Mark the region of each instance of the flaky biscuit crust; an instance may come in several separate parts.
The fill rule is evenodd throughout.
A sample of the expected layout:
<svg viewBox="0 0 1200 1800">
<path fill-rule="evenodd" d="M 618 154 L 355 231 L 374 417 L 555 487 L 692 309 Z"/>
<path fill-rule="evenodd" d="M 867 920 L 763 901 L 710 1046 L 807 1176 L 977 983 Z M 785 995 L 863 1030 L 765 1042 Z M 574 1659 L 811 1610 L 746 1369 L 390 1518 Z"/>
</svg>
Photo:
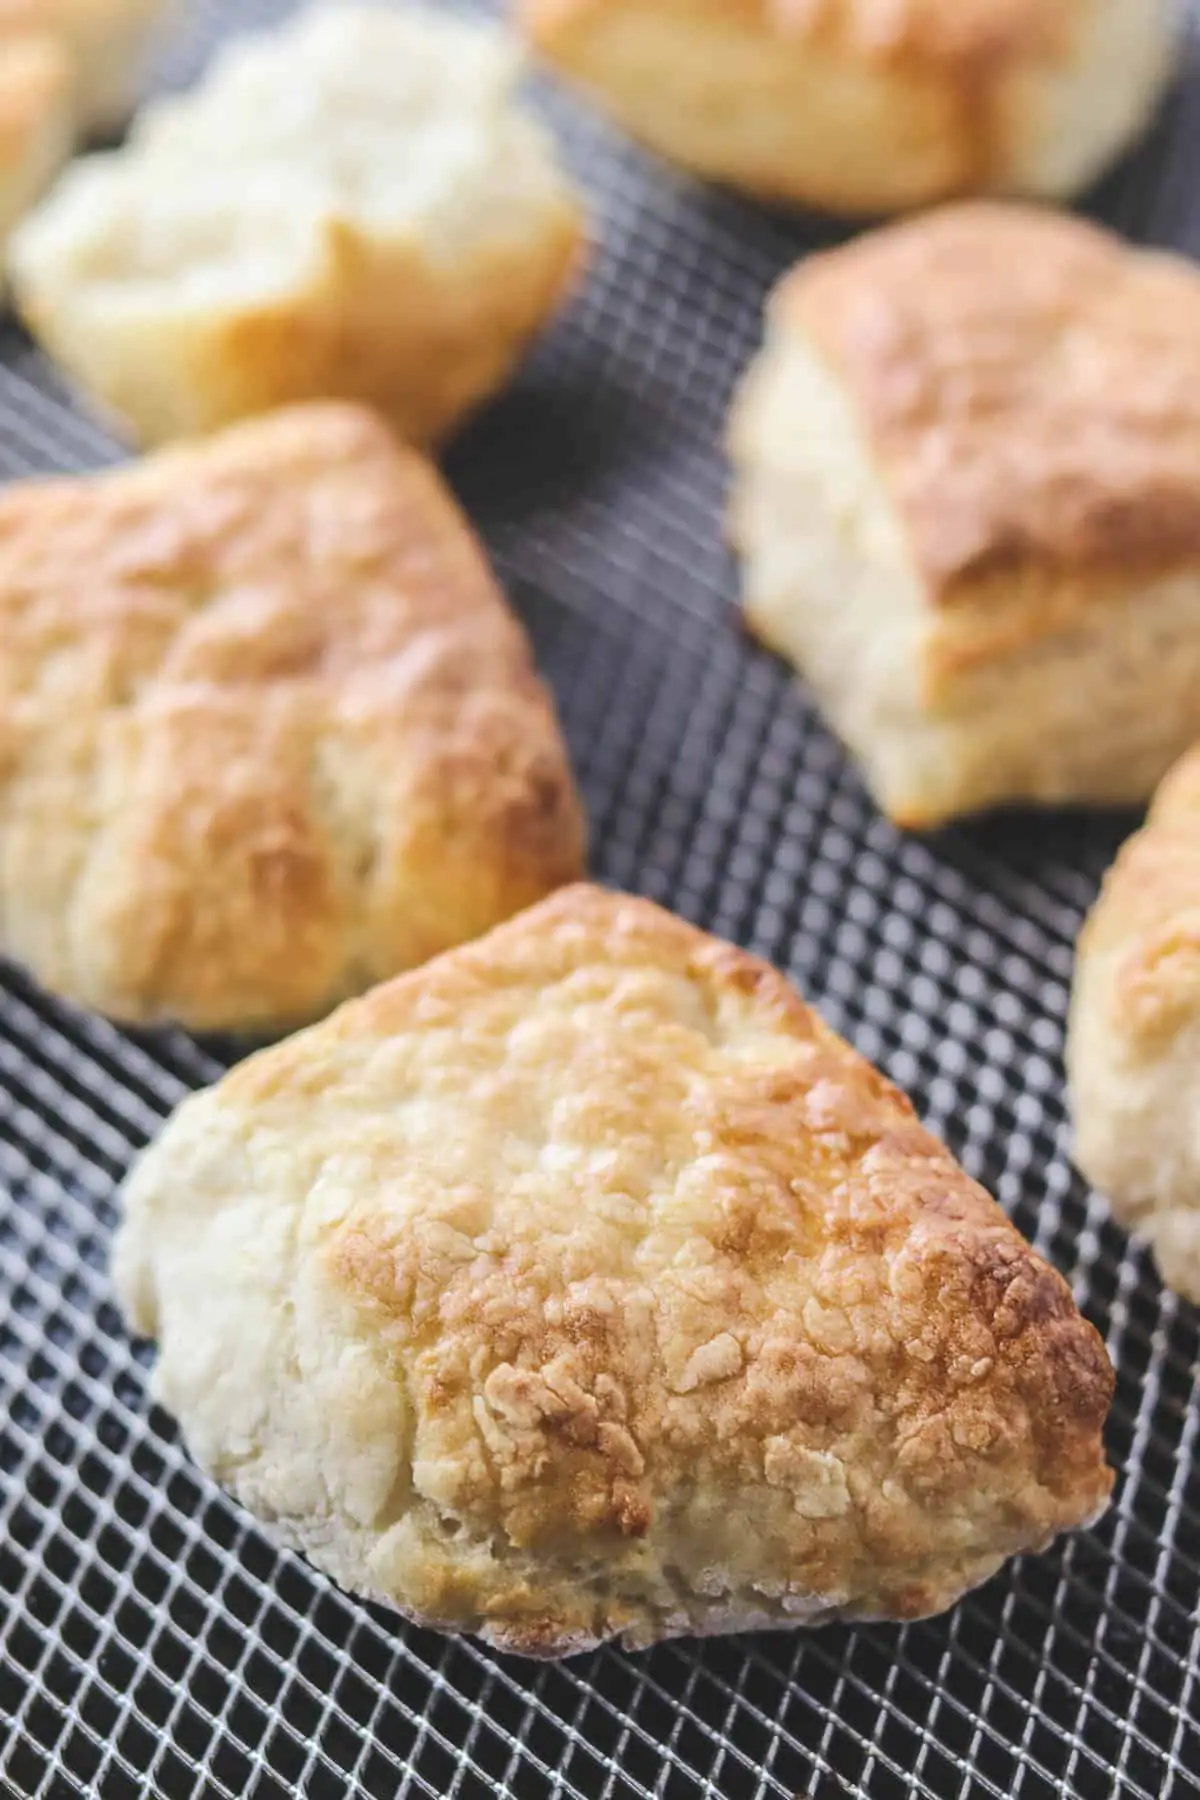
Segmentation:
<svg viewBox="0 0 1200 1800">
<path fill-rule="evenodd" d="M 11 487 L 0 498 L 0 913 L 4 947 L 56 991 L 131 1022 L 174 1018 L 198 1028 L 272 1029 L 313 1018 L 347 994 L 481 931 L 580 873 L 583 824 L 551 704 L 475 540 L 434 470 L 364 410 L 334 405 L 295 409 L 108 474 Z"/>
<path fill-rule="evenodd" d="M 800 671 L 891 818 L 920 830 L 999 805 L 1143 802 L 1200 730 L 1200 274 L 1179 259 L 1139 252 L 1084 222 L 1005 202 L 972 202 L 891 227 L 805 262 L 781 281 L 768 307 L 766 341 L 740 386 L 730 421 L 730 533 L 742 555 L 745 616 L 751 629 Z"/>
<path fill-rule="evenodd" d="M 643 902 L 576 886 L 494 933 L 372 993 L 187 1102 L 128 1182 L 115 1277 L 133 1325 L 161 1342 L 156 1392 L 180 1417 L 196 1458 L 269 1526 L 347 1586 L 389 1601 L 425 1625 L 481 1633 L 503 1649 L 557 1657 L 617 1636 L 638 1647 L 675 1634 L 938 1612 L 1013 1555 L 1097 1515 L 1110 1493 L 1100 1436 L 1113 1380 L 1104 1350 L 1063 1284 L 918 1122 L 904 1097 L 830 1032 L 776 971 Z"/>
<path fill-rule="evenodd" d="M 917 0 L 523 0 L 521 15 L 531 41 L 553 66 L 588 87 L 629 131 L 688 168 L 765 198 L 861 215 L 906 210 L 972 192 L 1014 192 L 1062 198 L 1092 179 L 1143 123 L 1166 79 L 1171 16 L 1166 0 Z"/>
<path fill-rule="evenodd" d="M 803 332 L 848 388 L 905 526 L 913 556 L 935 602 L 946 609 L 986 600 L 1011 609 L 1005 589 L 1031 572 L 1058 578 L 1056 611 L 1102 597 L 1130 573 L 1194 564 L 1200 549 L 1200 275 L 1180 256 L 1136 251 L 1108 231 L 1080 220 L 1006 202 L 958 205 L 873 234 L 803 264 L 780 286 L 772 306 L 779 329 Z M 1062 623 L 1042 607 L 1041 629 Z"/>
</svg>

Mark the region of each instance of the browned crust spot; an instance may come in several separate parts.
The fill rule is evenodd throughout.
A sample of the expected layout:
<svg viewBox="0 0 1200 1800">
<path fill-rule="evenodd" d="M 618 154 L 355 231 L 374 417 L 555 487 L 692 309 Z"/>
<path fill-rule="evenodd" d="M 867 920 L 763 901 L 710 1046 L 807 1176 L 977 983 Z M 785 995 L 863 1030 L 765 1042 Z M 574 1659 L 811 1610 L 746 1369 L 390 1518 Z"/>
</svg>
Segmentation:
<svg viewBox="0 0 1200 1800">
<path fill-rule="evenodd" d="M 473 534 L 430 463 L 397 443 L 374 414 L 352 405 L 299 407 L 101 476 L 13 486 L 0 499 L 0 858 L 5 945 L 53 988 L 130 1020 L 177 1017 L 198 1027 L 275 1027 L 312 1018 L 351 992 L 486 929 L 581 871 L 584 824 L 550 699 Z"/>
<path fill-rule="evenodd" d="M 1180 257 L 1137 251 L 1091 223 L 1015 204 L 977 202 L 949 207 L 809 260 L 783 281 L 773 303 L 779 330 L 802 330 L 847 387 L 933 600 L 942 608 L 1003 606 L 1015 641 L 1039 628 L 1021 612 L 1024 585 L 1034 613 L 1067 616 L 1113 592 L 1127 592 L 1130 578 L 1188 565 L 1200 555 L 1200 275 Z"/>
<path fill-rule="evenodd" d="M 426 1503 L 464 1532 L 471 1558 L 442 1543 L 421 1553 L 419 1617 L 478 1631 L 529 1654 L 561 1654 L 617 1632 L 634 1640 L 751 1617 L 785 1623 L 782 1590 L 855 1615 L 914 1617 L 942 1608 L 1005 1559 L 1097 1514 L 1112 1486 L 1100 1439 L 1114 1380 L 1103 1346 L 1062 1282 L 917 1120 L 906 1098 L 829 1030 L 777 970 L 642 901 L 575 885 L 488 935 L 349 1004 L 324 1024 L 234 1070 L 219 1090 L 221 1105 L 273 1132 L 300 1107 L 307 1118 L 381 1079 L 376 1067 L 394 1066 L 406 1106 L 444 1089 L 434 1047 L 452 1029 L 468 1076 L 458 1128 L 497 1150 L 445 1198 L 436 1183 L 437 1235 L 371 1192 L 323 1250 L 329 1276 L 407 1373 Z M 544 1140 L 562 1171 L 529 1187 L 530 1230 L 505 1170 L 516 1145 Z M 404 1183 L 380 1114 L 379 1165 Z M 568 1174 L 583 1147 L 602 1155 L 590 1174 Z"/>
</svg>

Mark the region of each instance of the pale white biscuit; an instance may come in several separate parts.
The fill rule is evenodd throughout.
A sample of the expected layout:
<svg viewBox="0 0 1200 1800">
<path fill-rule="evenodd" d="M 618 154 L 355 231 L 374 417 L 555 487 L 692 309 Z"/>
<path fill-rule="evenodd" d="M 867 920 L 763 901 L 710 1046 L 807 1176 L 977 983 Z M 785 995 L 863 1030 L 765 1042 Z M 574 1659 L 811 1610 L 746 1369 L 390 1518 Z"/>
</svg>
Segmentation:
<svg viewBox="0 0 1200 1800">
<path fill-rule="evenodd" d="M 78 163 L 13 241 L 13 288 L 30 326 L 87 391 L 147 442 L 200 431 L 294 400 L 333 397 L 369 400 L 412 441 L 437 440 L 498 387 L 560 299 L 580 256 L 580 207 L 559 169 L 550 140 L 514 96 L 521 60 L 502 32 L 420 7 L 378 8 L 348 4 L 321 6 L 272 33 L 233 40 L 196 92 L 147 107 L 123 149 Z"/>
<path fill-rule="evenodd" d="M 1148 1235 L 1166 1284 L 1200 1304 L 1200 751 L 1194 750 L 1182 759 L 1159 788 L 1145 825 L 1122 848 L 1079 940 L 1067 1052 L 1076 1159 L 1083 1172 L 1108 1198 L 1118 1220 Z"/>
<path fill-rule="evenodd" d="M 391 1603 L 424 1625 L 483 1634 L 499 1647 L 542 1657 L 570 1654 L 615 1636 L 638 1648 L 670 1636 L 875 1616 L 913 1618 L 942 1610 L 1004 1562 L 1103 1512 L 1111 1484 L 1100 1437 L 1114 1378 L 1102 1345 L 1065 1286 L 915 1117 L 907 1101 L 828 1029 L 775 970 L 644 902 L 576 886 L 247 1063 L 183 1106 L 128 1180 L 115 1262 L 117 1288 L 134 1328 L 160 1340 L 155 1393 L 179 1418 L 195 1458 L 273 1532 L 347 1587 Z"/>
<path fill-rule="evenodd" d="M 314 402 L 97 476 L 13 485 L 0 494 L 0 951 L 26 963 L 49 989 L 128 1021 L 179 1020 L 193 1027 L 274 1030 L 310 1020 L 349 994 L 484 930 L 582 872 L 583 823 L 553 707 L 478 545 L 434 469 L 362 408 Z"/>
<path fill-rule="evenodd" d="M 521 0 L 527 32 L 550 64 L 581 83 L 634 135 L 691 170 L 769 199 L 861 214 L 900 211 L 970 192 L 1009 192 L 1063 198 L 1090 182 L 1143 127 L 1162 92 L 1172 60 L 1174 0 Z"/>
<path fill-rule="evenodd" d="M 1136 251 L 1089 223 L 1010 203 L 974 201 L 884 229 L 803 264 L 782 283 L 770 304 L 766 346 L 743 386 L 732 418 L 732 535 L 743 556 L 745 613 L 751 629 L 799 669 L 890 816 L 916 829 L 1007 802 L 1118 802 L 1144 799 L 1180 752 L 1200 736 L 1200 272 L 1182 259 Z"/>
</svg>

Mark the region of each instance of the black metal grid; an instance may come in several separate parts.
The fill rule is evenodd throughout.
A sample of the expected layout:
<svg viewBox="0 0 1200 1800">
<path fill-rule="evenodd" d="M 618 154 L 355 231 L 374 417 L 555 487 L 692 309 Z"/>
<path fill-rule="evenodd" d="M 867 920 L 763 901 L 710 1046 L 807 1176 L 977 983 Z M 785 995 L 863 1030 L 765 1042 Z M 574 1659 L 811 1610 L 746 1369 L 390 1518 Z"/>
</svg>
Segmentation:
<svg viewBox="0 0 1200 1800">
<path fill-rule="evenodd" d="M 1160 1290 L 1144 1252 L 1115 1229 L 1067 1163 L 1060 1058 L 1073 934 L 1127 818 L 1019 817 L 923 841 L 903 838 L 876 816 L 848 765 L 783 669 L 738 637 L 732 571 L 719 542 L 721 423 L 732 383 L 755 342 L 763 289 L 819 233 L 677 180 L 619 142 L 575 104 L 546 100 L 594 200 L 601 238 L 587 288 L 511 394 L 454 451 L 450 472 L 483 529 L 558 694 L 594 827 L 594 870 L 766 955 L 789 971 L 836 1025 L 913 1092 L 924 1114 L 1072 1281 L 1120 1369 L 1109 1444 L 1123 1479 L 1105 1524 L 1043 1559 L 1018 1564 L 943 1620 L 904 1629 L 858 1629 L 668 1646 L 636 1659 L 614 1651 L 543 1669 L 403 1627 L 277 1552 L 186 1460 L 170 1420 L 147 1405 L 144 1354 L 124 1337 L 104 1273 L 116 1185 L 132 1154 L 186 1089 L 216 1075 L 235 1052 L 173 1032 L 132 1036 L 50 1000 L 0 964 L 0 1789 L 21 1796 L 312 1796 L 632 1800 L 759 1796 L 1038 1800 L 1053 1794 L 1175 1800 L 1200 1792 L 1200 1405 L 1193 1393 L 1200 1315 Z M 1200 249 L 1200 43 L 1157 134 L 1094 203 L 1133 235 Z M 0 477 L 112 460 L 117 449 L 71 402 L 49 367 L 11 325 L 0 328 Z M 170 80 L 189 76 L 217 33 L 287 9 L 212 0 L 187 7 Z"/>
</svg>

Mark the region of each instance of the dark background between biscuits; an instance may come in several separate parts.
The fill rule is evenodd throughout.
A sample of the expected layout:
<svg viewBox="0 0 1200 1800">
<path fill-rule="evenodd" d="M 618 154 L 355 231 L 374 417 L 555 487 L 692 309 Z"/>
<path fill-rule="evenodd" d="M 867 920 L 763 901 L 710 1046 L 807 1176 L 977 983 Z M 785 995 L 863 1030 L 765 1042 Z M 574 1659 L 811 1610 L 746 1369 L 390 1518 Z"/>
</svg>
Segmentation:
<svg viewBox="0 0 1200 1800">
<path fill-rule="evenodd" d="M 593 870 L 763 954 L 788 971 L 835 1025 L 912 1092 L 924 1115 L 1068 1277 L 1119 1366 L 1109 1446 L 1123 1477 L 1108 1520 L 1047 1557 L 1018 1564 L 947 1617 L 930 1624 L 668 1646 L 644 1658 L 608 1652 L 545 1670 L 404 1628 L 276 1553 L 186 1461 L 171 1423 L 145 1399 L 146 1355 L 125 1340 L 105 1280 L 115 1187 L 132 1154 L 186 1089 L 216 1075 L 236 1050 L 172 1033 L 132 1037 L 52 1002 L 0 964 L 0 1792 L 62 1797 L 399 1796 L 677 1800 L 690 1795 L 1040 1800 L 1055 1794 L 1173 1800 L 1200 1793 L 1200 1401 L 1192 1395 L 1200 1316 L 1160 1290 L 1144 1251 L 1130 1246 L 1068 1165 L 1060 1060 L 1074 930 L 1129 818 L 1021 815 L 924 841 L 902 838 L 877 816 L 802 692 L 738 634 L 734 574 L 720 541 L 722 421 L 732 383 L 756 341 L 763 290 L 796 254 L 837 235 L 699 189 L 640 156 L 565 96 L 547 96 L 554 121 L 592 198 L 599 245 L 586 287 L 510 394 L 456 446 L 449 465 L 554 683 L 593 825 Z M 1200 250 L 1200 25 L 1177 90 L 1153 139 L 1091 202 L 1132 237 Z M 0 326 L 0 477 L 95 466 L 120 454 L 11 323 Z M 180 42 L 163 78 L 188 79 L 219 32 L 289 10 L 242 0 L 184 0 Z"/>
</svg>

